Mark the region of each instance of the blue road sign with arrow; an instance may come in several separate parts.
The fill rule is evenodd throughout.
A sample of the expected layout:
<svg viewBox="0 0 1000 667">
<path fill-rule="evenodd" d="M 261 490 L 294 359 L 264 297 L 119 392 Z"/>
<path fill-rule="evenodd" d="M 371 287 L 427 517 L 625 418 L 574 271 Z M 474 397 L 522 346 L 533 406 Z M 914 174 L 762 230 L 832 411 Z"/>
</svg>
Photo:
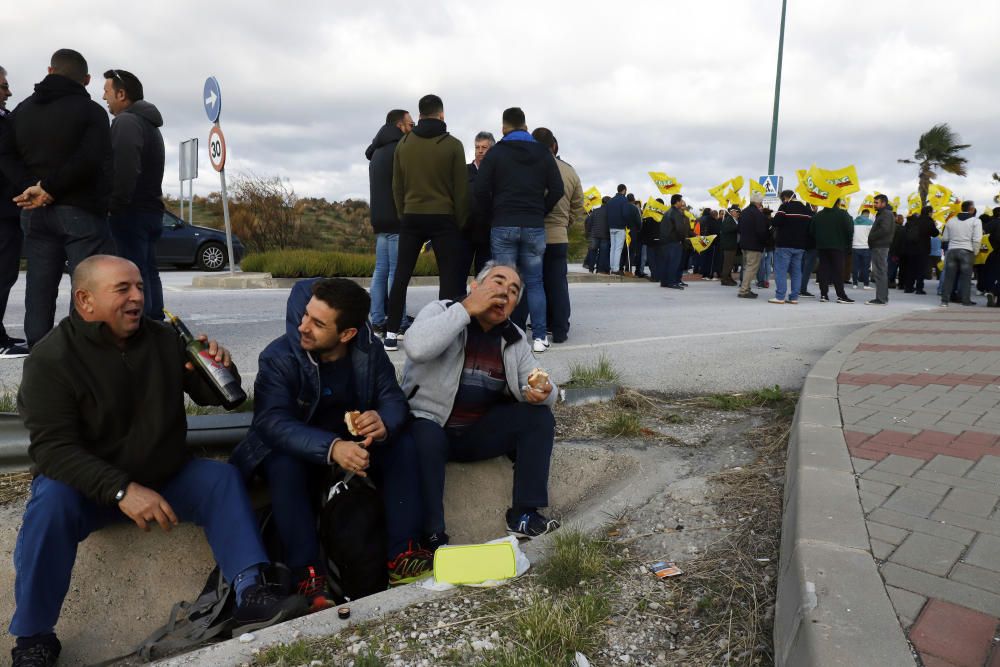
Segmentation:
<svg viewBox="0 0 1000 667">
<path fill-rule="evenodd" d="M 211 76 L 206 79 L 203 90 L 203 99 L 205 111 L 209 121 L 213 123 L 217 122 L 220 115 L 222 102 L 221 101 L 221 90 L 218 82 L 214 76 Z"/>
</svg>

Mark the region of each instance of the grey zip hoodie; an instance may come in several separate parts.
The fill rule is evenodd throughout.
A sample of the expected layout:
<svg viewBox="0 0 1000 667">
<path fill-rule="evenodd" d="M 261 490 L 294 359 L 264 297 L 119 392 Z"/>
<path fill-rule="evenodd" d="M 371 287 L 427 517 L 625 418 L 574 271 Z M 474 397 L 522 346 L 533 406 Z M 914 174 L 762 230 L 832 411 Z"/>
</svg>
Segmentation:
<svg viewBox="0 0 1000 667">
<path fill-rule="evenodd" d="M 978 253 L 980 249 L 983 233 L 981 221 L 970 213 L 960 213 L 957 217 L 949 221 L 945 226 L 942 241 L 948 243 L 949 251 L 958 249 Z"/>
<path fill-rule="evenodd" d="M 422 309 L 406 333 L 405 350 L 407 356 L 401 384 L 414 416 L 431 420 L 443 426 L 451 414 L 465 361 L 465 347 L 470 316 L 461 303 L 448 301 L 433 301 Z M 528 376 L 537 363 L 524 332 L 513 323 L 507 322 L 501 341 L 501 348 L 508 389 L 518 401 L 524 402 L 521 387 L 526 385 Z M 553 389 L 543 404 L 551 408 L 555 405 L 559 389 L 550 379 Z"/>
</svg>

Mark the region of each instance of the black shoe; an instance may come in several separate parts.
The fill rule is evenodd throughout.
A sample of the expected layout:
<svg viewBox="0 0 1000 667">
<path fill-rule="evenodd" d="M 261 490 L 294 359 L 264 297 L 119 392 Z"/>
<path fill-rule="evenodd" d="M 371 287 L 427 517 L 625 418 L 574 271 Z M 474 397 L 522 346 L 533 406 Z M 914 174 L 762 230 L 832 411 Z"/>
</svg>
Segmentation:
<svg viewBox="0 0 1000 667">
<path fill-rule="evenodd" d="M 20 345 L 24 345 L 26 342 L 24 338 L 13 337 L 8 335 L 3 341 L 0 341 L 0 346 Z"/>
<path fill-rule="evenodd" d="M 738 298 L 754 299 L 758 298 L 758 294 L 751 291 L 744 293 L 738 293 Z"/>
<path fill-rule="evenodd" d="M 283 595 L 280 586 L 273 584 L 256 584 L 251 586 L 243 593 L 242 601 L 233 612 L 232 620 L 234 627 L 232 634 L 236 636 L 301 616 L 308 611 L 309 603 L 302 595 Z"/>
<path fill-rule="evenodd" d="M 61 645 L 58 639 L 53 634 L 50 640 L 46 640 L 24 648 L 14 647 L 11 652 L 13 667 L 51 667 L 55 665 L 61 651 Z"/>
<path fill-rule="evenodd" d="M 819 298 L 819 302 L 825 303 L 829 302 L 829 298 L 825 295 L 821 295 Z"/>
<path fill-rule="evenodd" d="M 917 295 L 926 295 L 926 292 L 922 289 L 918 289 L 913 292 L 913 293 Z"/>
<path fill-rule="evenodd" d="M 683 289 L 680 285 L 674 284 L 670 284 L 672 285 L 661 285 L 661 287 L 672 289 L 682 290 Z"/>
<path fill-rule="evenodd" d="M 962 303 L 963 306 L 974 306 L 978 304 L 978 302 L 970 300 L 971 301 L 963 302 Z"/>
<path fill-rule="evenodd" d="M 0 358 L 9 359 L 23 358 L 29 356 L 29 349 L 19 344 L 10 344 L 12 345 L 0 347 Z"/>
<path fill-rule="evenodd" d="M 891 281 L 888 283 L 888 287 L 891 288 L 897 288 L 897 284 L 896 281 Z"/>
<path fill-rule="evenodd" d="M 398 340 L 396 336 L 392 337 L 386 336 L 383 340 L 383 346 L 386 352 L 393 352 L 399 350 L 398 344 Z"/>
<path fill-rule="evenodd" d="M 848 304 L 853 303 L 856 301 L 845 296 L 838 296 L 836 300 L 837 304 Z"/>
<path fill-rule="evenodd" d="M 380 338 L 384 338 L 385 332 L 385 325 L 372 325 L 372 329 L 374 334 Z"/>
<path fill-rule="evenodd" d="M 524 537 L 531 538 L 551 532 L 559 528 L 561 524 L 556 520 L 552 519 L 548 519 L 536 511 L 528 512 L 522 514 L 518 516 L 514 516 L 509 508 L 506 515 L 508 529 L 508 533 L 520 537 Z"/>
<path fill-rule="evenodd" d="M 866 302 L 866 305 L 888 305 L 884 302 L 876 298 L 877 299 L 873 299 Z"/>
<path fill-rule="evenodd" d="M 995 295 L 990 292 L 987 296 L 987 307 L 997 307 L 997 301 Z"/>
<path fill-rule="evenodd" d="M 799 297 L 802 298 L 815 298 L 815 295 L 811 293 L 804 291 L 803 291 L 799 293 Z"/>
<path fill-rule="evenodd" d="M 553 336 L 552 341 L 552 343 L 557 344 L 561 344 L 567 342 L 568 338 L 568 336 L 563 336 L 557 337 Z"/>
</svg>

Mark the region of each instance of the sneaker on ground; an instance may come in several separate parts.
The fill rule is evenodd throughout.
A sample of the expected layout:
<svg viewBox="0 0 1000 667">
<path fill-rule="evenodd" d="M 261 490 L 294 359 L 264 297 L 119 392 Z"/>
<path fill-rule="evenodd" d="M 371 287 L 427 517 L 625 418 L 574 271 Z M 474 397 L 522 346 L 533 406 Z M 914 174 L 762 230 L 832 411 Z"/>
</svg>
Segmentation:
<svg viewBox="0 0 1000 667">
<path fill-rule="evenodd" d="M 963 306 L 974 306 L 978 304 L 978 302 L 969 300 L 971 301 L 963 302 L 962 303 Z"/>
<path fill-rule="evenodd" d="M 508 533 L 520 537 L 533 538 L 553 531 L 560 527 L 560 523 L 556 520 L 547 518 L 536 511 L 528 512 L 522 514 L 516 517 L 512 515 L 511 510 L 507 510 L 507 519 Z"/>
<path fill-rule="evenodd" d="M 836 301 L 839 304 L 847 304 L 854 303 L 855 301 L 846 296 L 844 297 L 838 297 Z"/>
<path fill-rule="evenodd" d="M 769 300 L 768 298 L 768 303 L 777 304 L 784 304 L 786 300 L 782 299 L 774 298 L 770 298 Z"/>
<path fill-rule="evenodd" d="M 828 296 L 824 295 L 822 295 L 819 297 L 819 301 L 824 303 L 829 302 L 829 300 Z"/>
<path fill-rule="evenodd" d="M 798 304 L 798 300 L 786 300 L 785 303 L 791 305 L 796 305 Z"/>
<path fill-rule="evenodd" d="M 0 348 L 0 358 L 14 359 L 15 358 L 22 358 L 29 355 L 29 349 L 19 344 L 11 344 L 1 347 Z"/>
<path fill-rule="evenodd" d="M 372 325 L 373 332 L 376 336 L 380 338 L 384 338 L 385 334 L 385 325 Z"/>
<path fill-rule="evenodd" d="M 938 305 L 942 308 L 946 308 L 949 307 L 949 303 L 947 302 L 942 302 Z"/>
<path fill-rule="evenodd" d="M 914 294 L 919 295 L 926 295 L 926 291 L 922 289 L 918 289 L 914 291 Z"/>
<path fill-rule="evenodd" d="M 870 285 L 866 284 L 863 287 L 864 290 L 871 290 L 872 288 Z"/>
<path fill-rule="evenodd" d="M 866 302 L 866 305 L 888 305 L 884 302 L 876 298 L 877 299 L 873 299 Z"/>
<path fill-rule="evenodd" d="M 23 648 L 14 647 L 11 651 L 13 667 L 51 667 L 56 665 L 61 649 L 61 645 L 57 638 L 50 642 L 39 643 L 29 647 Z"/>
<path fill-rule="evenodd" d="M 815 295 L 811 293 L 804 291 L 799 293 L 799 297 L 802 298 L 815 298 Z"/>
<path fill-rule="evenodd" d="M 383 341 L 383 345 L 384 349 L 388 352 L 393 352 L 398 350 L 398 335 L 390 332 L 387 332 Z"/>
<path fill-rule="evenodd" d="M 282 595 L 281 587 L 276 584 L 262 584 L 251 585 L 243 594 L 242 600 L 233 613 L 232 619 L 234 626 L 232 634 L 236 636 L 301 616 L 308 611 L 309 605 L 306 599 L 299 595 Z"/>
<path fill-rule="evenodd" d="M 543 353 L 548 349 L 549 345 L 545 339 L 539 339 L 534 339 L 532 348 L 534 353 Z"/>
<path fill-rule="evenodd" d="M 334 603 L 328 591 L 326 578 L 321 574 L 312 566 L 308 566 L 305 570 L 304 576 L 299 581 L 297 587 L 297 594 L 305 598 L 309 604 L 309 611 L 314 612 L 331 607 Z"/>
<path fill-rule="evenodd" d="M 387 565 L 389 572 L 389 586 L 401 585 L 413 582 L 431 575 L 433 568 L 433 554 L 429 551 L 419 547 L 414 548 L 412 541 L 407 550 L 399 554 L 391 561 Z"/>
<path fill-rule="evenodd" d="M 11 345 L 24 345 L 26 342 L 24 338 L 15 337 L 7 335 L 3 341 L 0 341 L 0 347 L 10 346 Z"/>
<path fill-rule="evenodd" d="M 751 291 L 743 293 L 738 293 L 738 297 L 741 298 L 754 299 L 758 298 L 758 294 Z"/>
<path fill-rule="evenodd" d="M 855 289 L 859 289 L 859 287 L 858 283 L 853 283 L 852 288 Z"/>
</svg>

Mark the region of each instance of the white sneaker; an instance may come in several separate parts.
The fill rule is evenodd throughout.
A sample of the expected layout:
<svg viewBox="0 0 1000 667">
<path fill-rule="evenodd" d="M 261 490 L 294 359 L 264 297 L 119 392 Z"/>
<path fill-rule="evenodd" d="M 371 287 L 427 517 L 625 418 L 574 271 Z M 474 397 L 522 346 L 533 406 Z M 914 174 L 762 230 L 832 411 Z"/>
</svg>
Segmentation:
<svg viewBox="0 0 1000 667">
<path fill-rule="evenodd" d="M 864 285 L 862 289 L 865 290 L 869 290 L 873 289 L 872 286 L 868 285 Z"/>
<path fill-rule="evenodd" d="M 786 300 L 774 298 L 770 298 L 769 300 L 768 298 L 768 303 L 777 304 L 784 304 Z"/>
<path fill-rule="evenodd" d="M 533 346 L 533 352 L 538 353 L 543 353 L 549 348 L 549 344 L 547 343 L 545 339 L 534 339 Z"/>
</svg>

